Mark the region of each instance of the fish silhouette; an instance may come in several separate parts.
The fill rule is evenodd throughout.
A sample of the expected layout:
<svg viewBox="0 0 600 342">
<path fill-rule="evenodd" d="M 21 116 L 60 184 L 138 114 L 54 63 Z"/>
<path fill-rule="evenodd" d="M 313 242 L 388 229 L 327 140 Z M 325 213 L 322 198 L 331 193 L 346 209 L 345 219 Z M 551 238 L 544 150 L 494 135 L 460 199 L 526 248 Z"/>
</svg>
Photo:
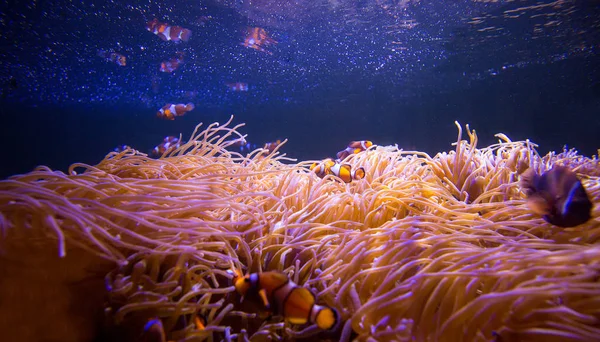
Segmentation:
<svg viewBox="0 0 600 342">
<path fill-rule="evenodd" d="M 544 218 L 547 222 L 560 227 L 571 227 L 579 225 L 588 221 L 591 217 L 592 204 L 582 184 L 574 172 L 564 166 L 555 166 L 550 170 L 539 175 L 532 168 L 522 174 L 520 184 L 524 192 L 527 196 L 527 203 L 530 209 Z"/>
</svg>

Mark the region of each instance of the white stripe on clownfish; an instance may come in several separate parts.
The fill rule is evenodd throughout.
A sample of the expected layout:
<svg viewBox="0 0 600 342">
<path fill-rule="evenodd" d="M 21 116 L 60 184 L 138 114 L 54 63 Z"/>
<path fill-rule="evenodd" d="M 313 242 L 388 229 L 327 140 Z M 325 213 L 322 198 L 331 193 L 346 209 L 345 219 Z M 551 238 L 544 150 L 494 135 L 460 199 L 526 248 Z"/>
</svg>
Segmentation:
<svg viewBox="0 0 600 342">
<path fill-rule="evenodd" d="M 318 177 L 323 178 L 327 175 L 330 174 L 334 175 L 339 178 L 346 183 L 349 183 L 353 180 L 358 180 L 364 178 L 365 174 L 364 168 L 360 167 L 352 171 L 352 166 L 349 164 L 342 164 L 338 162 L 334 162 L 332 159 L 328 158 L 319 163 L 314 163 L 310 168 Z"/>
</svg>

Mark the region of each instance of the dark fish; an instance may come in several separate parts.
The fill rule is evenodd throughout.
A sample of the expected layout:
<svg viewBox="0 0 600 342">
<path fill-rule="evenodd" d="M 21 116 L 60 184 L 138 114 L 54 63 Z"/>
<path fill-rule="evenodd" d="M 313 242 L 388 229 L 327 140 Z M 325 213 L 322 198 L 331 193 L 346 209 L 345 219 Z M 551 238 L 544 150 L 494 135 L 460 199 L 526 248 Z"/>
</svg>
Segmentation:
<svg viewBox="0 0 600 342">
<path fill-rule="evenodd" d="M 166 337 L 162 322 L 159 318 L 153 318 L 148 321 L 144 327 L 142 336 L 141 340 L 145 342 L 166 342 Z"/>
<path fill-rule="evenodd" d="M 582 184 L 574 172 L 563 166 L 554 166 L 552 169 L 539 175 L 532 169 L 527 170 L 521 177 L 520 184 L 528 198 L 527 201 L 529 208 L 541 216 L 548 222 L 559 227 L 571 227 L 579 225 L 588 221 L 591 217 L 592 204 Z"/>
</svg>

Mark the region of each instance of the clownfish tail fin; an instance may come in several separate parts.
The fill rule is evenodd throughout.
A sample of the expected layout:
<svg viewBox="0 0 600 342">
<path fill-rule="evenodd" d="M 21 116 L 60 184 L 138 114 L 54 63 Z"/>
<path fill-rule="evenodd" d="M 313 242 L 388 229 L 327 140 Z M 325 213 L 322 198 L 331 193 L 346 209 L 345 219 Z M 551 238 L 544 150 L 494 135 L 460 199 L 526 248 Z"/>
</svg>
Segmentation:
<svg viewBox="0 0 600 342">
<path fill-rule="evenodd" d="M 340 317 L 339 313 L 336 309 L 326 306 L 321 306 L 318 311 L 315 318 L 315 322 L 318 327 L 323 330 L 333 331 L 337 329 L 339 325 Z"/>
<path fill-rule="evenodd" d="M 180 34 L 180 39 L 185 42 L 189 41 L 190 38 L 192 34 L 192 31 L 188 29 L 182 29 L 181 33 Z"/>
<path fill-rule="evenodd" d="M 366 173 L 365 174 L 365 169 L 362 167 L 360 167 L 355 170 L 353 170 L 353 174 L 352 175 L 354 179 L 359 180 L 364 178 Z"/>
<path fill-rule="evenodd" d="M 537 174 L 533 168 L 529 168 L 522 174 L 520 179 L 519 184 L 523 190 L 524 193 L 528 196 L 530 196 L 538 191 L 537 186 L 537 182 L 538 184 L 541 175 Z"/>
</svg>

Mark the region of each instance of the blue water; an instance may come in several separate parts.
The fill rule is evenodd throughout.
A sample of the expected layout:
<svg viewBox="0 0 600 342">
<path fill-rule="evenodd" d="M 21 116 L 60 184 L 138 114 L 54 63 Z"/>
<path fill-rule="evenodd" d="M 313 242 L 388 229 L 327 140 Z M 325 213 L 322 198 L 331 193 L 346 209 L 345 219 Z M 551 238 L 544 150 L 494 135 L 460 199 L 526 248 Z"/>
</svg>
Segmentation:
<svg viewBox="0 0 600 342">
<path fill-rule="evenodd" d="M 369 139 L 380 145 L 398 143 L 400 147 L 434 153 L 448 150 L 456 135 L 454 119 L 477 129 L 482 146 L 494 142 L 493 134 L 503 132 L 515 140 L 528 138 L 539 144 L 541 153 L 573 146 L 586 155 L 595 154 L 600 145 L 600 21 L 598 1 L 500 1 L 493 3 L 436 0 L 412 2 L 386 0 L 358 1 L 333 0 L 297 1 L 274 0 L 234 1 L 86 1 L 82 2 L 54 1 L 9 1 L 0 5 L 0 140 L 3 156 L 0 166 L 0 178 L 28 171 L 40 163 L 63 170 L 72 162 L 96 163 L 115 147 L 124 143 L 146 153 L 168 135 L 189 135 L 197 123 L 224 122 L 234 113 L 236 122 L 245 122 L 248 140 L 258 145 L 278 139 L 289 138 L 283 152 L 300 159 L 317 159 L 333 156 L 351 140 Z M 146 23 L 153 19 L 190 29 L 193 33 L 189 42 L 165 42 L 146 30 Z M 263 27 L 278 43 L 269 47 L 269 54 L 242 46 L 247 27 Z M 156 118 L 156 111 L 167 103 L 194 103 L 197 108 L 172 122 Z M 160 63 L 175 56 L 177 52 L 184 52 L 186 62 L 171 74 L 159 72 Z M 99 51 L 115 51 L 127 57 L 127 65 L 123 67 L 97 56 Z M 226 83 L 247 82 L 248 92 L 231 92 Z"/>
</svg>

